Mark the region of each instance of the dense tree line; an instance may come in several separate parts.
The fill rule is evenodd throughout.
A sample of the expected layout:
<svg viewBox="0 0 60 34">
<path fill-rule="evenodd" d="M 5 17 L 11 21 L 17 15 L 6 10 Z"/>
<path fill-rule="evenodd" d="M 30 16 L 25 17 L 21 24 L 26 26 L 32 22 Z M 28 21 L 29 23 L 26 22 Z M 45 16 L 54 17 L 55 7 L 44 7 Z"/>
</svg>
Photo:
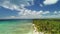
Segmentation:
<svg viewBox="0 0 60 34">
<path fill-rule="evenodd" d="M 33 24 L 35 24 L 35 26 L 36 26 L 38 31 L 41 32 L 45 32 L 45 34 L 47 33 L 50 34 L 60 34 L 60 20 L 58 19 L 35 19 L 34 21 L 33 19 Z"/>
</svg>

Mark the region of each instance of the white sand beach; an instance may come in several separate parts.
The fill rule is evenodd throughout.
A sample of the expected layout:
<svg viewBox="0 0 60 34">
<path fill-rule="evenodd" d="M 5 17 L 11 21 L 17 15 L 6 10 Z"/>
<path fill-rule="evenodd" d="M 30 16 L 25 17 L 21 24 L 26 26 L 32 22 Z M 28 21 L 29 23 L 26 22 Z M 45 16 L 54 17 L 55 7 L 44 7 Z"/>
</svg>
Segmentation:
<svg viewBox="0 0 60 34">
<path fill-rule="evenodd" d="M 33 34 L 44 34 L 44 32 L 38 32 L 36 27 L 34 23 L 33 25 L 33 29 L 34 27 Z"/>
</svg>

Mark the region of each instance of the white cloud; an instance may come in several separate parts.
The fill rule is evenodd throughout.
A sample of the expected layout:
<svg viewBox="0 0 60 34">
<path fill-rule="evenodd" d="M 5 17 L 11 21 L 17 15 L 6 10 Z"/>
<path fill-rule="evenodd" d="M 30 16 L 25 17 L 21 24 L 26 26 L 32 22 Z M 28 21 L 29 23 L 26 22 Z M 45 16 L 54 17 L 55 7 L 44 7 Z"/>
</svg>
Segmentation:
<svg viewBox="0 0 60 34">
<path fill-rule="evenodd" d="M 39 11 L 32 10 L 34 11 L 26 9 L 22 11 L 17 14 L 20 15 L 21 18 L 34 18 L 32 19 L 37 18 L 41 18 L 42 16 L 42 15 L 46 14 L 44 15 L 51 13 L 49 11 L 45 11 L 45 12 L 41 10 Z"/>
<path fill-rule="evenodd" d="M 9 1 L 6 1 L 6 0 L 0 5 L 3 7 L 8 9 L 20 11 L 21 12 L 18 12 L 19 17 L 14 16 L 6 17 L 9 18 L 40 18 L 41 15 L 39 14 L 43 14 L 43 11 L 38 11 L 38 12 L 34 10 L 34 11 L 26 9 L 26 8 L 23 7 L 28 6 L 29 6 L 29 3 L 27 1 L 32 1 L 33 4 L 33 0 L 27 0 L 25 3 L 27 4 L 24 4 L 24 2 L 20 3 L 20 5 L 14 4 Z"/>
<path fill-rule="evenodd" d="M 47 11 L 42 14 L 49 14 L 51 12 Z"/>
<path fill-rule="evenodd" d="M 16 18 L 19 19 L 38 19 L 45 18 L 43 19 L 48 18 L 59 18 L 60 16 L 60 14 L 56 13 L 58 14 L 53 13 L 52 15 L 46 15 L 48 14 L 52 14 L 48 11 L 45 11 L 45 12 L 41 10 L 42 11 L 34 11 L 26 9 L 24 10 L 26 11 L 21 12 L 20 11 L 18 15 L 20 16 L 13 16 L 7 17 L 11 19 L 11 18 L 16 19 Z M 44 16 L 45 15 L 47 16 Z"/>
<path fill-rule="evenodd" d="M 34 2 L 32 1 L 34 0 L 19 0 L 21 1 L 17 0 L 12 1 L 8 0 L 4 0 L 3 2 L 0 2 L 0 6 L 5 7 L 3 8 L 7 8 L 13 10 L 19 10 L 25 7 L 26 6 L 32 5 L 31 3 L 30 5 L 28 1 Z"/>
<path fill-rule="evenodd" d="M 44 7 L 42 6 L 44 5 L 40 4 L 41 7 Z"/>
<path fill-rule="evenodd" d="M 4 1 L 0 6 L 1 6 L 8 9 L 14 10 L 18 10 L 19 8 L 19 6 L 12 4 L 8 1 Z"/>
<path fill-rule="evenodd" d="M 45 11 L 45 12 L 41 10 L 39 11 L 35 11 L 34 9 L 34 11 L 26 9 L 18 13 L 19 15 L 23 14 L 24 15 L 36 15 L 45 14 L 49 14 L 50 12 L 49 11 Z"/>
<path fill-rule="evenodd" d="M 60 14 L 60 11 L 59 12 Z"/>
<path fill-rule="evenodd" d="M 26 15 L 27 18 L 27 15 L 29 15 L 31 11 L 31 10 L 27 10 L 26 8 L 24 8 L 25 6 L 29 6 L 29 4 L 28 1 L 32 1 L 33 2 L 33 0 L 23 0 L 23 1 L 21 0 L 22 1 L 22 3 L 20 3 L 20 5 L 15 4 L 11 3 L 9 0 L 5 0 L 5 1 L 3 1 L 3 3 L 1 2 L 2 4 L 0 6 L 1 6 L 8 9 L 7 9 L 16 10 L 21 12 L 18 12 L 18 15 L 20 16 L 19 18 L 23 15 L 23 16 Z M 23 1 L 25 1 L 24 3 Z M 33 13 L 31 13 L 32 15 Z M 11 17 L 9 17 L 10 19 Z M 21 16 L 20 16 L 21 15 Z"/>
<path fill-rule="evenodd" d="M 16 18 L 20 19 L 18 18 L 23 19 L 30 19 L 39 18 L 43 18 L 44 16 L 42 15 L 50 14 L 50 12 L 48 11 L 39 10 L 41 11 L 30 10 L 23 7 L 31 5 L 25 0 L 26 2 L 24 3 L 26 3 L 25 5 L 22 1 L 22 5 L 20 2 L 20 5 L 14 4 L 9 1 L 7 1 L 5 0 L 4 2 L 0 4 L 0 6 L 1 6 L 8 9 L 20 11 L 19 13 L 18 11 L 18 15 L 20 16 L 16 17 L 18 16 L 10 16 L 5 18 Z M 40 4 L 41 7 L 44 7 L 42 6 L 44 5 Z M 33 0 L 29 0 L 27 1 L 31 1 Z M 48 1 L 43 1 L 46 2 Z M 52 0 L 50 0 L 50 1 L 51 1 Z M 56 13 L 56 12 L 55 11 L 55 13 Z M 46 15 L 46 17 L 47 17 L 47 16 Z"/>
<path fill-rule="evenodd" d="M 9 16 L 5 17 L 0 19 L 14 19 L 18 17 L 15 16 Z"/>
<path fill-rule="evenodd" d="M 10 16 L 10 18 L 15 18 L 15 16 Z"/>
<path fill-rule="evenodd" d="M 45 0 L 43 3 L 46 5 L 56 4 L 59 0 Z"/>
<path fill-rule="evenodd" d="M 58 14 L 58 12 L 56 11 L 54 11 L 54 14 Z"/>
</svg>

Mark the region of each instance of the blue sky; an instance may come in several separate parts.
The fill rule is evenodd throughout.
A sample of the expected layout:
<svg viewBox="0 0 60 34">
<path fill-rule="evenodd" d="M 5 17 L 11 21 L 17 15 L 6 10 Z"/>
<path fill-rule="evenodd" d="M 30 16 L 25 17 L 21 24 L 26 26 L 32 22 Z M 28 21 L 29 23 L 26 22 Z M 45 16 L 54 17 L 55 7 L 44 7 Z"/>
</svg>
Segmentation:
<svg viewBox="0 0 60 34">
<path fill-rule="evenodd" d="M 47 18 L 60 18 L 60 0 L 0 0 L 0 19 L 34 19 Z"/>
</svg>

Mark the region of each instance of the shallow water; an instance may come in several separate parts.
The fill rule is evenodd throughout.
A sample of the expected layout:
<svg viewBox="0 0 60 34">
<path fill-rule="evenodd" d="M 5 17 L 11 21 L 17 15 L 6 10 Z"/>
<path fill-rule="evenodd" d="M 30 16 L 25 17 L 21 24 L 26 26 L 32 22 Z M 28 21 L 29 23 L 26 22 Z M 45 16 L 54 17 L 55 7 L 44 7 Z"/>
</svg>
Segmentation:
<svg viewBox="0 0 60 34">
<path fill-rule="evenodd" d="M 32 21 L 30 20 L 2 20 L 4 21 L 0 21 L 0 34 L 32 34 L 32 29 L 33 31 L 32 26 Z"/>
</svg>

